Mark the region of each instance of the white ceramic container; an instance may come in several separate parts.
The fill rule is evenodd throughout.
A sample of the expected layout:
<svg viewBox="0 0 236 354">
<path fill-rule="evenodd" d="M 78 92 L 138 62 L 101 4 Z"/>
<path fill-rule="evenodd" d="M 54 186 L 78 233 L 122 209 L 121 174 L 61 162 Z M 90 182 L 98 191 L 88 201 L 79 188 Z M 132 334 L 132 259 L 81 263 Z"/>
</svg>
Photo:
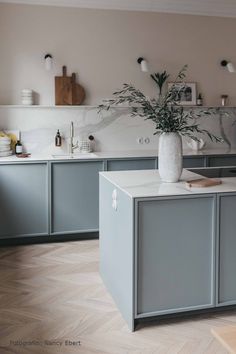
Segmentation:
<svg viewBox="0 0 236 354">
<path fill-rule="evenodd" d="M 205 144 L 204 140 L 200 138 L 199 141 L 196 141 L 192 139 L 188 142 L 187 141 L 187 145 L 193 150 L 196 151 L 200 150 L 204 148 Z"/>
</svg>

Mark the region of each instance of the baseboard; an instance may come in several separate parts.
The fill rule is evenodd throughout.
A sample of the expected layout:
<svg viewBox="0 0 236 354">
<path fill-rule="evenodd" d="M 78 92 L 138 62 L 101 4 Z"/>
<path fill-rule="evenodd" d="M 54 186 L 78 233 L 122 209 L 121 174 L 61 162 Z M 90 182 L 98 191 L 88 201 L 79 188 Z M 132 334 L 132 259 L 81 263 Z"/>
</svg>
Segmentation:
<svg viewBox="0 0 236 354">
<path fill-rule="evenodd" d="M 100 233 L 96 232 L 92 232 L 90 233 L 66 234 L 61 235 L 45 236 L 23 237 L 15 238 L 11 238 L 1 239 L 0 242 L 0 247 L 13 246 L 19 245 L 36 244 L 44 243 L 61 242 L 74 241 L 85 240 L 94 239 L 98 239 Z"/>
<path fill-rule="evenodd" d="M 153 322 L 157 322 L 159 324 L 166 323 L 166 321 L 172 320 L 176 322 L 177 321 L 186 320 L 190 317 L 193 318 L 193 317 L 197 318 L 198 317 L 203 318 L 201 317 L 205 315 L 207 317 L 216 315 L 218 313 L 224 313 L 224 311 L 227 316 L 230 311 L 236 310 L 236 305 L 227 305 L 229 306 L 215 307 L 206 309 L 189 311 L 170 314 L 160 315 L 149 317 L 137 319 L 135 319 L 135 329 L 137 329 L 144 324 L 146 324 L 150 323 L 150 326 Z"/>
</svg>

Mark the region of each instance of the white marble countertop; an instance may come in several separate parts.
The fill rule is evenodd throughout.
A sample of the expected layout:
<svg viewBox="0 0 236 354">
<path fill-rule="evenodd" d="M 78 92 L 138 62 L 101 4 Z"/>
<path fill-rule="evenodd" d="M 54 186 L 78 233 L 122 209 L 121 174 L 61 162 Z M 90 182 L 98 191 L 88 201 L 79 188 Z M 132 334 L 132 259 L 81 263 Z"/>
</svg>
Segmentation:
<svg viewBox="0 0 236 354">
<path fill-rule="evenodd" d="M 188 171 L 184 168 L 180 181 L 176 183 L 165 183 L 161 181 L 158 170 L 121 171 L 105 172 L 100 172 L 100 175 L 104 177 L 117 187 L 127 194 L 132 198 L 156 197 L 167 196 L 193 195 L 196 194 L 222 193 L 227 192 L 236 192 L 236 177 L 221 178 L 222 184 L 217 186 L 198 188 L 191 188 L 186 185 L 186 181 L 205 177 L 201 176 L 198 174 Z"/>
<path fill-rule="evenodd" d="M 96 152 L 89 154 L 82 154 L 74 153 L 73 160 L 79 160 L 90 159 L 88 160 L 97 159 L 127 158 L 158 157 L 158 150 L 131 150 L 129 151 L 114 151 L 100 152 Z M 43 153 L 41 154 L 33 154 L 27 158 L 19 158 L 14 155 L 6 157 L 0 157 L 0 163 L 11 162 L 20 162 L 47 161 L 70 160 L 72 159 L 67 153 L 63 155 L 58 153 L 58 154 L 54 153 L 50 154 Z M 236 148 L 231 149 L 220 148 L 216 149 L 205 149 L 197 151 L 192 150 L 188 149 L 183 151 L 183 156 L 199 156 L 222 155 L 236 155 Z M 55 155 L 59 155 L 56 158 Z"/>
<path fill-rule="evenodd" d="M 235 155 L 236 153 L 236 148 L 230 148 L 232 149 L 226 148 L 218 148 L 216 149 L 204 149 L 196 151 L 189 149 L 183 150 L 183 155 L 186 156 L 202 156 L 219 155 Z"/>
</svg>

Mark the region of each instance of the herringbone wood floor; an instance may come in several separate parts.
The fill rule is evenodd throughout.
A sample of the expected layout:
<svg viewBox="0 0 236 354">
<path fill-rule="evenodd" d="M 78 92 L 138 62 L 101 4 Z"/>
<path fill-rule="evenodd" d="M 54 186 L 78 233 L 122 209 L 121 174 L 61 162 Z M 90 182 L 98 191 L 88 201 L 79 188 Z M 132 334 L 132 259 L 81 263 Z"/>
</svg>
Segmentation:
<svg viewBox="0 0 236 354">
<path fill-rule="evenodd" d="M 14 353 L 19 354 L 78 354 L 174 354 L 222 354 L 226 353 L 210 333 L 211 327 L 236 324 L 236 312 L 225 313 L 209 316 L 205 315 L 183 320 L 166 320 L 160 324 L 156 322 L 139 325 L 139 330 L 133 333 L 129 332 L 125 323 L 101 281 L 98 270 L 99 261 L 97 240 L 51 244 L 23 246 L 0 249 L 0 354 Z M 28 343 L 24 347 L 9 341 L 38 341 L 38 343 Z M 65 340 L 80 341 L 81 345 L 70 346 L 65 344 Z M 47 341 L 64 341 L 60 346 Z"/>
</svg>

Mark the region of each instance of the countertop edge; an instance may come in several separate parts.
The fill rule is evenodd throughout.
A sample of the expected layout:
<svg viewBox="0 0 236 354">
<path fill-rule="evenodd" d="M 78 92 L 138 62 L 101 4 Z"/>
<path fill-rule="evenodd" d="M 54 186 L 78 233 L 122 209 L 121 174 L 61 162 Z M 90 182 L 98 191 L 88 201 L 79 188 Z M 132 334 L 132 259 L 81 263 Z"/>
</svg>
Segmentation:
<svg viewBox="0 0 236 354">
<path fill-rule="evenodd" d="M 47 162 L 72 161 L 88 161 L 99 160 L 122 159 L 137 159 L 148 158 L 150 159 L 158 157 L 158 151 L 150 150 L 145 151 L 140 150 L 134 151 L 130 151 L 125 151 L 93 152 L 94 156 L 88 156 L 86 157 L 82 155 L 80 156 L 77 155 L 72 158 L 68 156 L 58 157 L 53 157 L 53 155 L 57 155 L 56 153 L 52 153 L 32 154 L 31 157 L 25 158 L 19 158 L 13 155 L 6 157 L 0 157 L 0 164 L 10 162 L 14 163 L 17 162 L 32 162 L 43 161 Z M 183 158 L 193 158 L 217 156 L 236 156 L 236 148 L 234 149 L 212 149 L 195 151 L 189 150 L 183 150 Z"/>
</svg>

